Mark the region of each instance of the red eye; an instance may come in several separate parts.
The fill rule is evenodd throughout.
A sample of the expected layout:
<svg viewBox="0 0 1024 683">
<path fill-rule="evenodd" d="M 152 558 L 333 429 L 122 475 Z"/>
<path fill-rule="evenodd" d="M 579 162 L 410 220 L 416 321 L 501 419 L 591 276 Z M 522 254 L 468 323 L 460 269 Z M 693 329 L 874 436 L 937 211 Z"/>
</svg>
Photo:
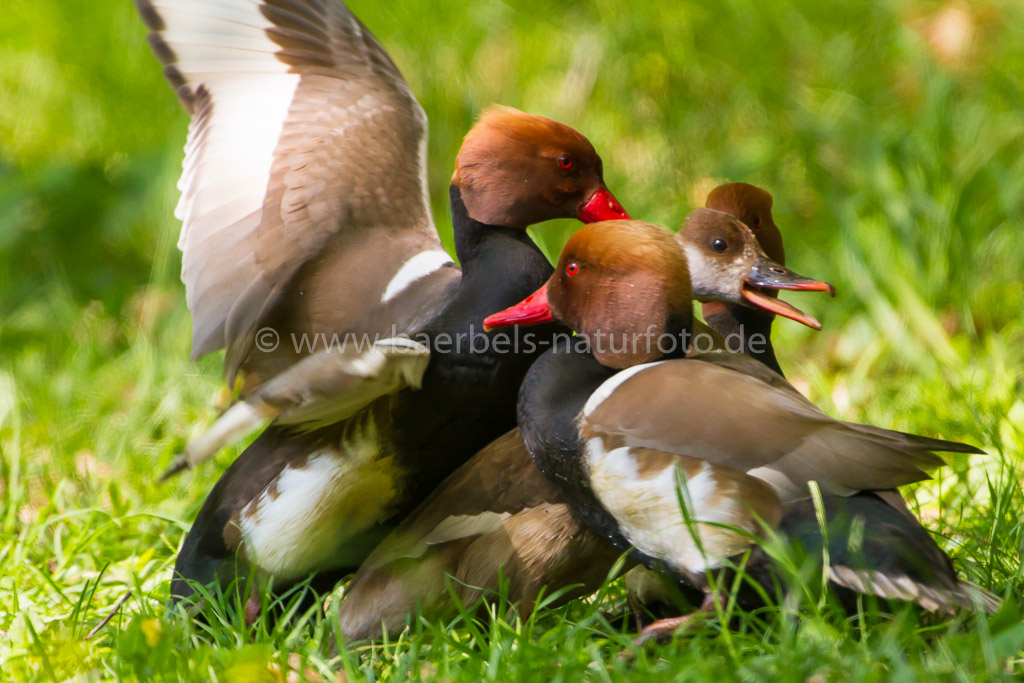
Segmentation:
<svg viewBox="0 0 1024 683">
<path fill-rule="evenodd" d="M 579 268 L 578 264 L 574 262 L 571 262 L 565 266 L 565 273 L 569 276 L 574 276 L 579 272 Z"/>
<path fill-rule="evenodd" d="M 572 158 L 568 155 L 564 155 L 558 158 L 558 163 L 561 168 L 566 170 L 572 168 L 574 162 Z"/>
</svg>

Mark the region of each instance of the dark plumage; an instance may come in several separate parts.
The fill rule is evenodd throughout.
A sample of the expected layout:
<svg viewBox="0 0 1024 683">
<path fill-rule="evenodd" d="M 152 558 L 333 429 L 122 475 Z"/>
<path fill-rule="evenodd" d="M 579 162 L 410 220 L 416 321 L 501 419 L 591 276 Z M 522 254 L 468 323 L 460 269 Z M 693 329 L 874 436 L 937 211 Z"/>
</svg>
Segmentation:
<svg viewBox="0 0 1024 683">
<path fill-rule="evenodd" d="M 586 137 L 559 122 L 498 106 L 484 113 L 461 148 L 450 193 L 459 269 L 442 248 L 430 214 L 425 173 L 426 117 L 381 44 L 342 2 L 302 0 L 211 0 L 183 10 L 175 0 L 138 0 L 157 57 L 192 118 L 181 183 L 183 278 L 194 323 L 194 356 L 226 347 L 225 376 L 242 376 L 242 398 L 188 448 L 176 468 L 194 465 L 230 442 L 272 423 L 217 482 L 182 547 L 171 592 L 180 597 L 192 592 L 188 581 L 230 583 L 247 565 L 285 585 L 319 571 L 356 567 L 392 521 L 398 521 L 456 466 L 514 425 L 515 397 L 521 377 L 558 325 L 500 347 L 479 327 L 484 316 L 527 295 L 547 278 L 552 268 L 525 232 L 529 225 L 555 218 L 606 219 L 626 215 L 604 185 L 600 158 Z M 257 334 L 270 329 L 279 344 L 263 344 Z"/>
</svg>

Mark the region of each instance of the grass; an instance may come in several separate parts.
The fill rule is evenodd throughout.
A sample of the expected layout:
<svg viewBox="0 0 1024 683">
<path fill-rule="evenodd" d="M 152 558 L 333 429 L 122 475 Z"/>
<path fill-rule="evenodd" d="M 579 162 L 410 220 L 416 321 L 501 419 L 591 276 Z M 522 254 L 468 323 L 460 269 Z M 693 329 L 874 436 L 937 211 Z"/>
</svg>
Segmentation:
<svg viewBox="0 0 1024 683">
<path fill-rule="evenodd" d="M 674 227 L 718 179 L 745 180 L 773 189 L 791 266 L 837 284 L 839 299 L 800 301 L 826 325 L 822 333 L 777 324 L 781 363 L 806 395 L 836 417 L 977 443 L 989 455 L 953 460 L 932 482 L 904 491 L 962 574 L 1007 597 L 1021 593 L 1024 429 L 1023 209 L 1024 205 L 1024 9 L 1009 0 L 840 2 L 727 0 L 717 3 L 539 2 L 381 3 L 359 0 L 350 4 L 390 49 L 431 118 L 431 191 L 441 231 L 447 235 L 446 184 L 460 138 L 481 108 L 493 100 L 566 120 L 587 133 L 605 157 L 609 184 L 633 214 Z M 187 121 L 148 52 L 142 27 L 129 3 L 96 4 L 80 0 L 13 1 L 0 18 L 0 464 L 0 680 L 141 679 L 285 680 L 290 667 L 331 680 L 339 664 L 350 679 L 614 679 L 648 677 L 805 680 L 974 679 L 1021 675 L 1024 644 L 1020 610 L 1013 601 L 991 619 L 968 615 L 936 623 L 911 610 L 844 617 L 810 598 L 741 617 L 734 629 L 707 628 L 628 662 L 617 656 L 630 635 L 608 617 L 623 611 L 623 588 L 613 581 L 599 597 L 518 620 L 496 604 L 489 617 L 467 612 L 448 622 L 416 621 L 402 638 L 328 659 L 321 653 L 331 623 L 316 610 L 246 631 L 230 603 L 206 626 L 164 612 L 173 555 L 211 484 L 238 451 L 223 452 L 214 464 L 159 487 L 154 479 L 187 439 L 214 416 L 220 394 L 219 357 L 188 363 L 189 322 L 177 273 L 174 183 Z M 555 250 L 572 226 L 541 227 L 540 240 Z M 119 612 L 89 640 L 83 639 L 130 592 Z"/>
</svg>

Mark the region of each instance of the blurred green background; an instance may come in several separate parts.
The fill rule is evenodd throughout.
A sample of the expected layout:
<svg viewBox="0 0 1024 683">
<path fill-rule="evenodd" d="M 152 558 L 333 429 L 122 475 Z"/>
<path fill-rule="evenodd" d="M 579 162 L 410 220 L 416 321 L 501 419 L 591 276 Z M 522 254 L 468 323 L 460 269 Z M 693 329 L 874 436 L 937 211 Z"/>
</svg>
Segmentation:
<svg viewBox="0 0 1024 683">
<path fill-rule="evenodd" d="M 762 183 L 777 195 L 778 219 L 787 233 L 794 266 L 836 280 L 842 298 L 826 307 L 815 301 L 833 332 L 864 310 L 883 317 L 898 307 L 915 345 L 939 344 L 925 319 L 932 310 L 943 329 L 979 337 L 1017 321 L 1024 295 L 1018 275 L 1024 254 L 1020 220 L 1024 181 L 1024 96 L 1024 25 L 1020 3 L 840 2 L 530 2 L 400 2 L 391 7 L 359 0 L 349 3 L 390 49 L 430 117 L 431 188 L 439 223 L 447 230 L 446 186 L 459 140 L 484 105 L 498 101 L 566 121 L 589 134 L 605 157 L 610 184 L 636 215 L 674 227 L 718 178 Z M 171 206 L 187 121 L 148 51 L 142 27 L 129 3 L 8 0 L 0 24 L 0 294 L 4 357 L 63 339 L 70 307 L 131 325 L 133 295 L 147 285 L 173 294 L 168 315 L 182 310 Z M 111 350 L 122 350 L 127 339 L 115 332 Z M 541 230 L 556 244 L 564 230 Z"/>
<path fill-rule="evenodd" d="M 802 389 L 833 415 L 971 441 L 1017 463 L 1024 437 L 1024 322 L 1024 221 L 1024 5 L 1018 1 L 820 0 L 623 1 L 353 0 L 350 5 L 390 51 L 430 118 L 430 186 L 439 228 L 448 233 L 447 185 L 460 139 L 483 107 L 495 101 L 568 122 L 587 134 L 604 157 L 608 184 L 633 215 L 675 228 L 718 181 L 748 181 L 771 189 L 793 268 L 836 283 L 838 299 L 804 296 L 797 302 L 826 325 L 821 334 L 780 322 L 781 362 Z M 0 558 L 50 566 L 46 577 L 11 570 L 0 575 L 0 596 L 19 584 L 22 598 L 0 598 L 0 630 L 16 632 L 20 613 L 47 615 L 55 584 L 72 594 L 107 561 L 105 580 L 155 589 L 166 579 L 176 546 L 218 471 L 212 467 L 159 488 L 152 479 L 189 436 L 213 417 L 220 358 L 189 362 L 189 325 L 175 244 L 179 225 L 172 216 L 187 119 L 153 59 L 132 3 L 83 0 L 4 0 L 0 13 L 0 454 Z M 548 249 L 557 248 L 571 224 L 538 229 Z M 989 579 L 1015 572 L 1012 559 L 986 564 Z M 1001 534 L 997 520 L 977 532 L 982 540 Z M 965 488 L 952 499 L 965 505 L 976 492 Z M 40 617 L 39 629 L 64 627 Z M 218 458 L 221 469 L 237 450 Z"/>
<path fill-rule="evenodd" d="M 833 332 L 864 311 L 888 330 L 895 314 L 911 333 L 902 341 L 927 348 L 938 344 L 929 317 L 943 329 L 979 338 L 1018 320 L 1024 295 L 1018 275 L 1024 256 L 1020 219 L 1024 189 L 1023 118 L 1024 25 L 1020 3 L 842 2 L 531 2 L 356 2 L 351 5 L 389 48 L 430 116 L 431 189 L 439 222 L 447 230 L 446 186 L 459 140 L 484 105 L 498 101 L 566 121 L 588 134 L 606 158 L 609 182 L 636 215 L 674 227 L 717 179 L 744 180 L 765 185 L 777 195 L 778 219 L 787 233 L 794 266 L 836 281 L 842 297 L 829 307 L 814 303 Z M 130 3 L 7 0 L 0 23 L 0 293 L 3 356 L 8 363 L 27 348 L 65 344 L 69 308 L 133 325 L 135 295 L 145 286 L 172 294 L 167 315 L 181 314 L 173 191 L 187 121 L 148 51 L 142 27 Z M 109 351 L 121 351 L 130 340 L 116 330 Z M 565 231 L 543 229 L 555 244 Z"/>
</svg>

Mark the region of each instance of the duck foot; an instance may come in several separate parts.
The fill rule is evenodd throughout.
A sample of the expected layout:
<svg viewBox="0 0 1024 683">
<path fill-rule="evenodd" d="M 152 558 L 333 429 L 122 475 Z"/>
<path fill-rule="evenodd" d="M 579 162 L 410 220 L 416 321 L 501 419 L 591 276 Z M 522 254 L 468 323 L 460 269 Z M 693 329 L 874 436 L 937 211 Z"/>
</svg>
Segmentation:
<svg viewBox="0 0 1024 683">
<path fill-rule="evenodd" d="M 676 633 L 698 625 L 702 622 L 704 616 L 716 610 L 715 603 L 715 597 L 713 593 L 707 593 L 700 607 L 695 611 L 689 614 L 673 617 L 659 619 L 641 628 L 640 635 L 632 641 L 636 647 L 642 647 L 653 640 L 659 644 L 668 643 Z"/>
<path fill-rule="evenodd" d="M 701 620 L 697 618 L 703 615 L 704 611 L 696 611 L 692 613 L 676 617 L 660 619 L 649 624 L 642 629 L 639 636 L 633 639 L 634 649 L 630 648 L 621 650 L 617 655 L 629 662 L 634 660 L 638 651 L 652 641 L 662 645 L 671 641 L 673 635 L 681 630 L 696 625 Z"/>
<path fill-rule="evenodd" d="M 659 644 L 669 643 L 675 633 L 691 625 L 701 613 L 700 611 L 676 617 L 660 619 L 651 623 L 642 629 L 639 636 L 632 641 L 638 647 L 642 647 L 652 640 Z"/>
<path fill-rule="evenodd" d="M 251 628 L 257 621 L 261 612 L 261 602 L 254 588 L 245 604 L 245 611 L 244 616 L 246 628 Z"/>
</svg>

